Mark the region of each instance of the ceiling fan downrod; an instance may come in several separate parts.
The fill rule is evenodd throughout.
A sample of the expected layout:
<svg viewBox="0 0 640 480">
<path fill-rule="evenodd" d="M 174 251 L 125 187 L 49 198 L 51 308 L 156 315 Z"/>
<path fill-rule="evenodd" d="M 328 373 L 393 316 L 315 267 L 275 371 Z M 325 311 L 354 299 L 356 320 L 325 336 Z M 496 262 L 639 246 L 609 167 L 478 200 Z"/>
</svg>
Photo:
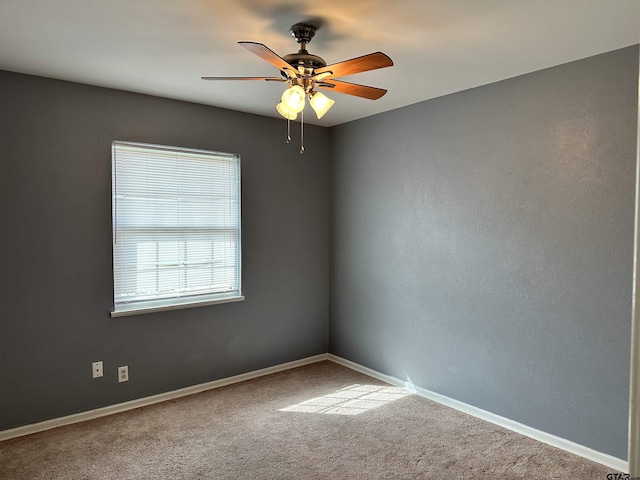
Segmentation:
<svg viewBox="0 0 640 480">
<path fill-rule="evenodd" d="M 300 46 L 299 51 L 282 57 L 286 62 L 298 70 L 302 74 L 312 75 L 314 69 L 325 67 L 327 64 L 321 57 L 309 53 L 306 49 L 307 45 L 315 35 L 317 28 L 312 25 L 299 23 L 292 26 L 290 30 L 291 35 L 294 37 Z"/>
</svg>

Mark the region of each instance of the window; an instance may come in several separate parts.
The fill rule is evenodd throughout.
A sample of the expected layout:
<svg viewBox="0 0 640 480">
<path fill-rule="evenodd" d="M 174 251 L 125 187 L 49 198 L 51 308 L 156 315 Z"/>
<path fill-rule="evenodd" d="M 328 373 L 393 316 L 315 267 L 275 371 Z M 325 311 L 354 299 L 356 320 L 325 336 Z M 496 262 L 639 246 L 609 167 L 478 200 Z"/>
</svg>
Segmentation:
<svg viewBox="0 0 640 480">
<path fill-rule="evenodd" d="M 114 142 L 112 148 L 112 204 L 114 283 L 114 316 L 243 300 L 241 293 L 240 203 L 240 159 L 238 155 L 180 148 L 121 142 Z"/>
</svg>

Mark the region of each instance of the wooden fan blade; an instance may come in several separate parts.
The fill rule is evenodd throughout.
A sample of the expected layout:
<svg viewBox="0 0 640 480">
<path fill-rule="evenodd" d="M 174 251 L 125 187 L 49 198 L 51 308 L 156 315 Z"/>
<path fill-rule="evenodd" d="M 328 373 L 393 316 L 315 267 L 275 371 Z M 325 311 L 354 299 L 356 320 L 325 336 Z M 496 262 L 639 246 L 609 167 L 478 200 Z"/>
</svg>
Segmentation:
<svg viewBox="0 0 640 480">
<path fill-rule="evenodd" d="M 317 69 L 313 72 L 317 75 L 328 72 L 331 72 L 330 77 L 340 77 L 357 73 L 393 66 L 393 62 L 388 56 L 381 52 L 376 52 L 367 55 L 340 62 Z"/>
<path fill-rule="evenodd" d="M 332 79 L 330 80 L 324 80 L 323 82 L 316 84 L 317 87 L 342 93 L 372 100 L 377 100 L 386 94 L 387 90 L 375 87 L 361 85 Z"/>
<path fill-rule="evenodd" d="M 298 77 L 298 74 L 295 68 L 288 63 L 282 58 L 263 44 L 254 42 L 240 41 L 239 44 L 264 60 L 270 63 L 280 70 L 282 71 L 286 71 L 290 77 Z"/>
<path fill-rule="evenodd" d="M 206 80 L 231 80 L 235 81 L 242 80 L 254 80 L 271 81 L 286 82 L 286 79 L 279 77 L 201 77 L 201 79 Z"/>
</svg>

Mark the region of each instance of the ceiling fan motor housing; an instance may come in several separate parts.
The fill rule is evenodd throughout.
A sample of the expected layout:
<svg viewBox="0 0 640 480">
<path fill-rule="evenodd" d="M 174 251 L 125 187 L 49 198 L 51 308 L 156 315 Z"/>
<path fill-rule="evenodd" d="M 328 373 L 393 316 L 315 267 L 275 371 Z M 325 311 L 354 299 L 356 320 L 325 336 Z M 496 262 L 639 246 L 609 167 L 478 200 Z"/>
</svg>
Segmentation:
<svg viewBox="0 0 640 480">
<path fill-rule="evenodd" d="M 326 66 L 326 62 L 320 57 L 316 55 L 310 54 L 305 50 L 301 49 L 299 52 L 290 54 L 283 57 L 284 60 L 298 70 L 298 67 L 302 67 L 306 69 L 314 69 L 321 68 Z"/>
</svg>

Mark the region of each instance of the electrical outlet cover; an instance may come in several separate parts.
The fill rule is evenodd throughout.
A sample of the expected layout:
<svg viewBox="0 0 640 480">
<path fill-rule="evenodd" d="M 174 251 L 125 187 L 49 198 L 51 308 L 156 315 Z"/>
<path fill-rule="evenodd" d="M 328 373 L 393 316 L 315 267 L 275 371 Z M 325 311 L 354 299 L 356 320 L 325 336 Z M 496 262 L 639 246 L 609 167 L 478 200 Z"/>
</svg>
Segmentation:
<svg viewBox="0 0 640 480">
<path fill-rule="evenodd" d="M 93 362 L 92 365 L 92 374 L 93 378 L 98 378 L 103 376 L 103 364 L 102 360 L 97 362 Z"/>
<path fill-rule="evenodd" d="M 118 382 L 120 383 L 125 382 L 129 380 L 128 370 L 128 366 L 122 366 L 118 367 Z"/>
</svg>

